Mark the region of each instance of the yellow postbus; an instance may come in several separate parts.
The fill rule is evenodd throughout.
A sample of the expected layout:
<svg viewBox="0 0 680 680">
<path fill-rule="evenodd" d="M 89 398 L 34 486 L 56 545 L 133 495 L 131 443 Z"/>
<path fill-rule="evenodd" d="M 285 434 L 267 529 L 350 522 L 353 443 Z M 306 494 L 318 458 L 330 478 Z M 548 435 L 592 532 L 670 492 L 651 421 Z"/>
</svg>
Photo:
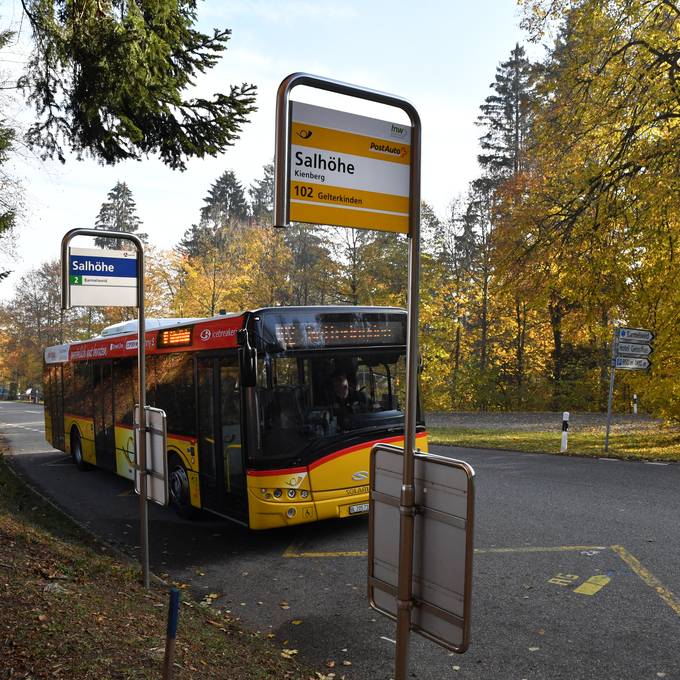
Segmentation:
<svg viewBox="0 0 680 680">
<path fill-rule="evenodd" d="M 160 319 L 147 321 L 147 403 L 167 412 L 170 501 L 182 517 L 192 517 L 200 508 L 259 530 L 368 512 L 369 451 L 376 441 L 403 444 L 405 387 L 406 312 L 388 307 L 320 306 L 316 307 L 274 307 L 204 319 Z M 137 388 L 137 321 L 113 325 L 93 339 L 45 349 L 44 380 L 46 437 L 52 446 L 69 454 L 80 469 L 98 466 L 133 480 L 134 464 L 133 413 Z M 417 445 L 423 451 L 428 447 L 424 426 L 419 418 Z"/>
</svg>

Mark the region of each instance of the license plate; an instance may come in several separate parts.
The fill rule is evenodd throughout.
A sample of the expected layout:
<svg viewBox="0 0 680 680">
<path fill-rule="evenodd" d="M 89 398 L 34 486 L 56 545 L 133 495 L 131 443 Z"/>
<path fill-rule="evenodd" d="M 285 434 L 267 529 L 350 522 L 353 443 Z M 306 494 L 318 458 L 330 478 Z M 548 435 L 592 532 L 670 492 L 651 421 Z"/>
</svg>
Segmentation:
<svg viewBox="0 0 680 680">
<path fill-rule="evenodd" d="M 358 503 L 360 504 L 349 505 L 349 514 L 354 514 L 365 513 L 369 511 L 369 503 Z"/>
</svg>

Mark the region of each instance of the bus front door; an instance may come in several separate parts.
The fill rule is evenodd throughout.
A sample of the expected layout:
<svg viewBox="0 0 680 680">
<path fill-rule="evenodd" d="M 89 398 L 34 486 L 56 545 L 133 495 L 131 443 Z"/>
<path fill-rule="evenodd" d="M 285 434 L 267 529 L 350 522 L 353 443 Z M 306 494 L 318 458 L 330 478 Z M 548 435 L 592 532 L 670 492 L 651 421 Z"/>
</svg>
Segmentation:
<svg viewBox="0 0 680 680">
<path fill-rule="evenodd" d="M 241 434 L 239 369 L 236 354 L 232 357 L 221 357 L 201 358 L 197 360 L 198 410 L 199 439 L 198 444 L 200 486 L 203 507 L 242 522 L 247 521 L 246 479 Z"/>
<path fill-rule="evenodd" d="M 115 455 L 115 441 L 113 400 L 112 361 L 106 361 L 93 367 L 94 435 L 95 439 L 96 461 L 97 466 L 114 471 L 116 470 Z"/>
</svg>

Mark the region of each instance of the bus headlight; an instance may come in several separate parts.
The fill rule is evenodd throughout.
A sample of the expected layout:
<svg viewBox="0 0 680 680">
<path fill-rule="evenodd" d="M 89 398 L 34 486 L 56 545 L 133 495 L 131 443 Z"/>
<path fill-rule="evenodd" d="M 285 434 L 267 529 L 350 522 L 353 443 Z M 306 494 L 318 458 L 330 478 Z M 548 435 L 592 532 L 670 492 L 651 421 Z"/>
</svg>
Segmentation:
<svg viewBox="0 0 680 680">
<path fill-rule="evenodd" d="M 292 518 L 295 517 L 296 513 L 296 509 L 292 507 L 287 510 L 287 516 L 288 518 Z"/>
<path fill-rule="evenodd" d="M 273 493 L 274 497 L 276 498 L 280 498 L 282 495 L 282 490 L 280 489 L 275 489 Z"/>
<path fill-rule="evenodd" d="M 287 493 L 287 494 L 290 499 L 294 499 L 296 495 L 296 493 L 295 489 L 289 489 Z"/>
<path fill-rule="evenodd" d="M 300 495 L 301 498 L 304 499 L 308 498 L 309 494 L 310 493 L 306 490 L 301 490 Z"/>
</svg>

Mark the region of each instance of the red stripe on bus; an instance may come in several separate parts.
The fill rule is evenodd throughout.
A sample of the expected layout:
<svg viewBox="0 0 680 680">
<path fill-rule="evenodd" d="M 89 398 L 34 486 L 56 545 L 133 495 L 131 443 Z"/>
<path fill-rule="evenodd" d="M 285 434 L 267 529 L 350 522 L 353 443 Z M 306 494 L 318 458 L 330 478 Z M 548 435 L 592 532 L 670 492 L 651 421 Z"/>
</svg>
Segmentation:
<svg viewBox="0 0 680 680">
<path fill-rule="evenodd" d="M 304 466 L 300 467 L 290 468 L 267 470 L 247 470 L 247 475 L 255 477 L 268 476 L 280 475 L 289 474 L 294 474 L 307 471 L 307 467 Z"/>
<path fill-rule="evenodd" d="M 257 477 L 289 474 L 293 474 L 310 470 L 310 471 L 323 464 L 338 457 L 352 453 L 356 451 L 370 447 L 377 443 L 393 443 L 397 441 L 403 440 L 403 435 L 382 439 L 377 439 L 372 441 L 359 444 L 337 451 L 315 461 L 307 467 L 301 467 L 267 470 L 248 470 L 246 475 Z M 416 435 L 416 439 L 426 437 L 428 433 L 424 432 Z"/>
</svg>

